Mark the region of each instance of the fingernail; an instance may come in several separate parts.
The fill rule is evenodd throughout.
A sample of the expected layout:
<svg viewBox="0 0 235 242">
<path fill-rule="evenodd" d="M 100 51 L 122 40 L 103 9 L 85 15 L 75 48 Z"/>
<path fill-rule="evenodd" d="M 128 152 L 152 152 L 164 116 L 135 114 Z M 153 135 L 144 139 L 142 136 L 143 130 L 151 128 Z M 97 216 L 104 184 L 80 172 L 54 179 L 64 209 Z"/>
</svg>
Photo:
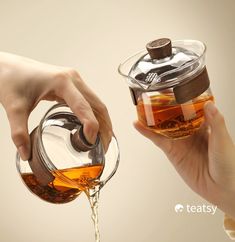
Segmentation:
<svg viewBox="0 0 235 242">
<path fill-rule="evenodd" d="M 19 147 L 18 150 L 19 153 L 22 160 L 28 160 L 30 156 L 30 152 L 29 147 L 26 146 L 28 145 L 23 145 Z"/>
<path fill-rule="evenodd" d="M 207 114 L 211 117 L 214 117 L 218 110 L 212 101 L 208 101 L 205 105 L 205 110 Z"/>
</svg>

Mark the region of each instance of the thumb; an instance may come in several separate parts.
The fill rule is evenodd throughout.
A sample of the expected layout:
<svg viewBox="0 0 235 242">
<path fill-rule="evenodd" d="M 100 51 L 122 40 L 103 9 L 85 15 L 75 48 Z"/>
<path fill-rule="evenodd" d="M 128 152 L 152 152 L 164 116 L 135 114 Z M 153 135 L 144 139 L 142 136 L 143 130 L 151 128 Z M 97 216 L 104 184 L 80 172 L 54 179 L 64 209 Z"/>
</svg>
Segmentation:
<svg viewBox="0 0 235 242">
<path fill-rule="evenodd" d="M 25 108 L 13 107 L 15 108 L 10 108 L 6 109 L 7 114 L 10 125 L 11 131 L 11 136 L 14 143 L 17 148 L 19 153 L 22 160 L 28 160 L 30 157 L 31 151 L 30 142 L 30 138 L 28 132 L 28 116 L 29 116 Z"/>
<path fill-rule="evenodd" d="M 216 107 L 212 101 L 208 101 L 204 106 L 205 118 L 211 129 L 211 137 L 213 140 L 217 140 L 218 143 L 222 143 L 225 144 L 229 142 L 230 143 L 232 143 L 232 140 L 230 136 L 226 127 L 225 121 L 223 116 Z"/>
</svg>

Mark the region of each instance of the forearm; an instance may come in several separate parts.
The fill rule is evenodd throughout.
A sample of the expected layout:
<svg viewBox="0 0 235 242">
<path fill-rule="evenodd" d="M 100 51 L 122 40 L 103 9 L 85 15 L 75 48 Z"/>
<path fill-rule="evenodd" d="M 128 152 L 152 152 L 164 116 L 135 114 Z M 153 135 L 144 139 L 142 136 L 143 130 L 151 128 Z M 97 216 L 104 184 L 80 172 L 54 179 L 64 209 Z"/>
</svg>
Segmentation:
<svg viewBox="0 0 235 242">
<path fill-rule="evenodd" d="M 3 80 L 9 79 L 20 80 L 24 80 L 24 81 L 28 79 L 33 80 L 38 80 L 42 81 L 43 80 L 47 80 L 53 77 L 61 70 L 65 69 L 65 68 L 45 63 L 40 62 L 26 57 L 13 54 L 5 52 L 0 52 L 0 82 Z"/>
<path fill-rule="evenodd" d="M 222 195 L 220 204 L 218 204 L 218 208 L 221 210 L 231 218 L 235 221 L 235 192 L 232 192 L 224 191 Z"/>
</svg>

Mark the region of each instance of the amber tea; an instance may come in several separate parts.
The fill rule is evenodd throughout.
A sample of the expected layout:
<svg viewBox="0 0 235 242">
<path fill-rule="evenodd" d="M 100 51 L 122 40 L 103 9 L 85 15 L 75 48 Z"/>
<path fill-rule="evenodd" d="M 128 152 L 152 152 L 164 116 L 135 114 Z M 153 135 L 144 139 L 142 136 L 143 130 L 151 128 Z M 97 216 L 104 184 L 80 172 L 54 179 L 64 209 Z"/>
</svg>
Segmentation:
<svg viewBox="0 0 235 242">
<path fill-rule="evenodd" d="M 93 166 L 88 166 L 58 170 L 54 173 L 55 179 L 47 185 L 41 185 L 38 181 L 36 177 L 33 173 L 24 173 L 21 175 L 24 181 L 30 190 L 37 195 L 42 199 L 48 202 L 55 203 L 66 203 L 71 201 L 75 199 L 81 192 L 95 187 L 96 183 L 95 179 L 101 175 L 103 169 L 103 165 L 91 165 Z M 62 180 L 64 179 L 58 174 L 61 174 L 75 182 L 76 183 L 68 183 Z"/>
<path fill-rule="evenodd" d="M 198 129 L 199 129 L 204 117 L 203 107 L 206 102 L 214 99 L 213 96 L 203 95 L 195 99 L 184 104 L 177 104 L 175 101 L 174 95 L 163 95 L 143 96 L 138 100 L 137 107 L 138 118 L 141 123 L 148 127 L 156 132 L 168 137 L 177 139 L 178 138 L 186 137 L 194 133 Z"/>
</svg>

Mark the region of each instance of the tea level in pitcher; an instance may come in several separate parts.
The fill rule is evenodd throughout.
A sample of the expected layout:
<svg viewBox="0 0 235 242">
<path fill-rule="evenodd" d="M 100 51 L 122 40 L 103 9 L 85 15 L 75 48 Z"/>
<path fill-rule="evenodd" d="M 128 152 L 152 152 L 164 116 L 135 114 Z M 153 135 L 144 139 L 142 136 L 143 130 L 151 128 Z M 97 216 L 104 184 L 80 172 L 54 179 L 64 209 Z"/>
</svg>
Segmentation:
<svg viewBox="0 0 235 242">
<path fill-rule="evenodd" d="M 88 166 L 71 168 L 67 169 L 57 170 L 55 174 L 52 175 L 56 176 L 54 180 L 45 186 L 39 183 L 36 177 L 33 173 L 23 173 L 21 176 L 25 183 L 31 191 L 42 199 L 48 202 L 55 203 L 65 203 L 69 202 L 73 200 L 83 191 L 94 187 L 96 183 L 95 179 L 99 177 L 103 170 L 103 165 L 95 165 L 91 166 Z M 63 180 L 62 175 L 74 181 L 74 185 Z"/>
<path fill-rule="evenodd" d="M 173 94 L 167 94 L 149 95 L 149 93 L 143 93 L 139 99 L 137 104 L 137 108 L 138 118 L 141 123 L 159 133 L 167 137 L 176 139 L 186 137 L 194 133 L 200 126 L 204 119 L 203 105 L 209 100 L 213 101 L 214 100 L 213 96 L 205 94 L 193 100 L 183 104 L 177 104 Z"/>
</svg>

